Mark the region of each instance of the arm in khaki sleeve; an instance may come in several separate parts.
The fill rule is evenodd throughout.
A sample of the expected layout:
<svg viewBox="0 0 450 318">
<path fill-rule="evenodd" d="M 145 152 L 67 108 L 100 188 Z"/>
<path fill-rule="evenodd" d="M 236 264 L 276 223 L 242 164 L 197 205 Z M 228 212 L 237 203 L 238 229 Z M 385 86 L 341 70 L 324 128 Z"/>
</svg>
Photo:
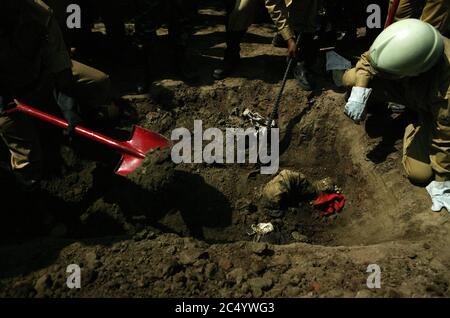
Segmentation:
<svg viewBox="0 0 450 318">
<path fill-rule="evenodd" d="M 343 81 L 344 85 L 349 86 L 353 86 L 366 88 L 370 88 L 370 81 L 376 76 L 377 72 L 371 65 L 369 59 L 369 52 L 367 52 L 362 55 L 360 59 L 357 63 L 355 67 L 345 72 L 343 77 Z"/>
<path fill-rule="evenodd" d="M 27 6 L 27 10 L 31 18 L 44 27 L 47 33 L 47 39 L 42 49 L 43 62 L 47 71 L 54 74 L 70 69 L 72 65 L 69 52 L 65 44 L 61 29 L 53 14 L 53 10 L 41 0 L 26 0 Z"/>
<path fill-rule="evenodd" d="M 51 73 L 56 74 L 66 70 L 70 70 L 72 68 L 72 64 L 69 52 L 64 41 L 63 35 L 58 23 L 54 17 L 52 17 L 49 22 L 48 27 L 48 39 L 46 47 L 44 48 L 43 55 L 44 64 L 45 64 Z"/>
<path fill-rule="evenodd" d="M 286 41 L 292 38 L 295 38 L 295 33 L 289 25 L 288 20 L 288 13 L 285 4 L 284 0 L 265 0 L 265 5 L 270 15 L 278 30 L 282 36 Z"/>
<path fill-rule="evenodd" d="M 58 90 L 70 95 L 71 95 L 74 89 L 74 80 L 72 74 L 72 63 L 69 52 L 64 41 L 64 38 L 60 27 L 54 16 L 52 9 L 40 0 L 27 0 L 29 5 L 28 9 L 31 17 L 37 22 L 45 28 L 47 37 L 41 48 L 41 54 L 44 70 L 42 78 L 45 82 L 46 79 L 55 78 L 55 83 L 54 84 Z"/>
</svg>

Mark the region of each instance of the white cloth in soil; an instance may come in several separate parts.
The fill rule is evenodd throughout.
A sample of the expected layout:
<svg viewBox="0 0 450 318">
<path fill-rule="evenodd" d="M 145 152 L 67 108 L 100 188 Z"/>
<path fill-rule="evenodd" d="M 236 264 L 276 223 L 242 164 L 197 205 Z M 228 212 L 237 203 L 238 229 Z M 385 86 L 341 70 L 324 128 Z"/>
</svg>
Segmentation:
<svg viewBox="0 0 450 318">
<path fill-rule="evenodd" d="M 261 237 L 270 233 L 274 231 L 274 226 L 270 223 L 260 223 L 256 225 L 254 224 L 251 225 L 251 232 L 247 233 L 251 236 L 255 236 L 253 240 L 258 242 L 261 238 Z"/>
</svg>

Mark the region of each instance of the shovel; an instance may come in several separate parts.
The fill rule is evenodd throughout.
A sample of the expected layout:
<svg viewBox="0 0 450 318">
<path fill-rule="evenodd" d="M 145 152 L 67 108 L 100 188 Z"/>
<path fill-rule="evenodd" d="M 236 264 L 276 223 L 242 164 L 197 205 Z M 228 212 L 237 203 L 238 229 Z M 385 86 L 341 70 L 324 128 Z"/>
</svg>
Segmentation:
<svg viewBox="0 0 450 318">
<path fill-rule="evenodd" d="M 81 126 L 76 126 L 74 132 L 79 135 L 100 143 L 105 145 L 115 150 L 122 155 L 121 159 L 115 171 L 117 175 L 125 176 L 131 173 L 140 166 L 148 153 L 154 149 L 162 149 L 170 146 L 170 142 L 164 136 L 150 131 L 138 126 L 134 126 L 131 139 L 126 141 L 118 141 L 96 132 Z M 67 130 L 69 125 L 67 121 L 52 115 L 46 113 L 19 102 L 15 101 L 17 106 L 6 111 L 7 115 L 18 111 Z"/>
<path fill-rule="evenodd" d="M 288 64 L 285 71 L 280 89 L 276 98 L 276 100 L 273 108 L 266 123 L 267 128 L 270 129 L 273 125 L 274 121 L 278 119 L 279 108 L 280 106 L 281 100 L 287 81 L 289 74 L 294 63 L 295 59 L 294 57 L 289 57 Z M 301 34 L 299 34 L 296 40 L 296 43 L 297 47 L 299 46 L 301 37 Z"/>
</svg>

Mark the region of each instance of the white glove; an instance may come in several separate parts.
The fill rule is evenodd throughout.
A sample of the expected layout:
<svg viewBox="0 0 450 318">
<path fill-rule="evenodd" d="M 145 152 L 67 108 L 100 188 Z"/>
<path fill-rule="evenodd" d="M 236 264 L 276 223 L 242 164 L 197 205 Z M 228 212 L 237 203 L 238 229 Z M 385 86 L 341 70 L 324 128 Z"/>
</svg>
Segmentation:
<svg viewBox="0 0 450 318">
<path fill-rule="evenodd" d="M 432 181 L 426 188 L 426 189 L 431 197 L 432 201 L 432 205 L 431 210 L 435 212 L 439 212 L 443 207 L 450 213 L 450 181 L 439 182 L 437 181 Z"/>
<path fill-rule="evenodd" d="M 364 119 L 366 107 L 366 105 L 372 91 L 372 88 L 356 87 L 352 87 L 352 91 L 344 110 L 345 114 L 357 123 Z"/>
</svg>

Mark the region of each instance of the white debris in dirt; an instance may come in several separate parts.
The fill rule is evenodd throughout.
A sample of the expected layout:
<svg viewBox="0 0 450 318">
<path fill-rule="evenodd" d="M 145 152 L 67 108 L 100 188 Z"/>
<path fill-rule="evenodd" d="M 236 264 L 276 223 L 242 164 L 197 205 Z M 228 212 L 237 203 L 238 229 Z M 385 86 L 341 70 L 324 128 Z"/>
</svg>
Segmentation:
<svg viewBox="0 0 450 318">
<path fill-rule="evenodd" d="M 254 126 L 257 128 L 264 127 L 266 127 L 268 119 L 256 112 L 251 111 L 250 109 L 246 108 L 242 114 L 243 117 L 247 120 Z M 272 121 L 272 127 L 276 126 L 275 125 L 275 121 Z"/>
<path fill-rule="evenodd" d="M 260 223 L 258 224 L 252 224 L 251 227 L 251 232 L 248 233 L 249 236 L 254 236 L 254 240 L 257 241 L 259 241 L 261 237 L 265 235 L 274 231 L 274 226 L 270 223 Z"/>
</svg>

